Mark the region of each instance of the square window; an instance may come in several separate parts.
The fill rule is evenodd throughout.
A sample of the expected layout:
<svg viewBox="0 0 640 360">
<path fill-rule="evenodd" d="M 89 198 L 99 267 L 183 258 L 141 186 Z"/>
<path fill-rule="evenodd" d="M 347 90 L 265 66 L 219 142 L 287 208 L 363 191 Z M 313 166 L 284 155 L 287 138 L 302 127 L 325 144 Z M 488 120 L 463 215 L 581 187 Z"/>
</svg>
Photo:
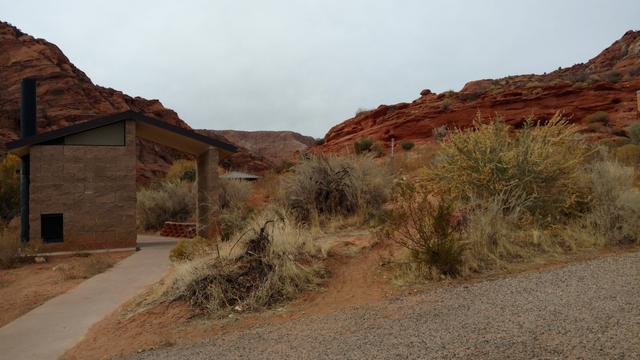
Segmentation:
<svg viewBox="0 0 640 360">
<path fill-rule="evenodd" d="M 54 243 L 63 242 L 63 214 L 41 214 L 41 237 L 44 243 Z"/>
</svg>

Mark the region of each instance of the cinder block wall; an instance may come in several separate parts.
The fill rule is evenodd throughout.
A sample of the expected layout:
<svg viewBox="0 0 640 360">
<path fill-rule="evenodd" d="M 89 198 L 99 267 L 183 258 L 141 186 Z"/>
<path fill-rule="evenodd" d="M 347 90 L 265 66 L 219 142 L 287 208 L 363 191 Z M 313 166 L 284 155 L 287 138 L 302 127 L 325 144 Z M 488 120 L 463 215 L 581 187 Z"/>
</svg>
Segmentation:
<svg viewBox="0 0 640 360">
<path fill-rule="evenodd" d="M 136 168 L 135 125 L 134 121 L 127 121 L 125 146 L 95 146 L 43 145 L 35 146 L 31 149 L 30 224 L 29 236 L 31 240 L 40 240 L 41 234 L 40 214 L 62 213 L 64 217 L 64 242 L 44 244 L 40 252 L 74 251 L 136 247 Z"/>
</svg>

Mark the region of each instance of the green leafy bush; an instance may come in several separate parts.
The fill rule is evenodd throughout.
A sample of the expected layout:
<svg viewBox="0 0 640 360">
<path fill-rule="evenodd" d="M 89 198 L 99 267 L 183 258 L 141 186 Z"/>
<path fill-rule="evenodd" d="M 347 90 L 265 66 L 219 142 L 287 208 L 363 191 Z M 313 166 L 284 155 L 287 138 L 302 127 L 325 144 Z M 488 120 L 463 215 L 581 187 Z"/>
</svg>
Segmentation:
<svg viewBox="0 0 640 360">
<path fill-rule="evenodd" d="M 405 141 L 401 143 L 401 147 L 404 151 L 408 151 L 412 150 L 415 146 L 415 145 L 413 142 L 409 141 Z"/>
<path fill-rule="evenodd" d="M 359 154 L 371 151 L 372 148 L 374 144 L 373 140 L 372 140 L 368 138 L 364 138 L 357 141 L 354 144 L 354 149 L 356 154 Z"/>
<path fill-rule="evenodd" d="M 441 104 L 441 109 L 445 111 L 449 109 L 451 105 L 451 100 L 447 98 L 448 99 L 444 99 Z"/>
<path fill-rule="evenodd" d="M 632 144 L 640 145 L 640 122 L 636 122 L 628 126 L 627 131 L 628 136 Z"/>
<path fill-rule="evenodd" d="M 584 121 L 588 124 L 599 124 L 608 125 L 609 121 L 609 115 L 607 112 L 603 111 L 598 111 L 596 112 L 591 114 L 585 117 Z"/>
</svg>

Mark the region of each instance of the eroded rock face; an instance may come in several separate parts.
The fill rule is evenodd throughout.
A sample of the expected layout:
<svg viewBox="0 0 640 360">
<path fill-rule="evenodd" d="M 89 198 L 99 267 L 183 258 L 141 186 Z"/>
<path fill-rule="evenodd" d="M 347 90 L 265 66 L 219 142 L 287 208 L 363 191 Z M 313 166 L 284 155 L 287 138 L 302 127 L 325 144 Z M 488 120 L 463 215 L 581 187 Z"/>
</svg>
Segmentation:
<svg viewBox="0 0 640 360">
<path fill-rule="evenodd" d="M 320 151 L 351 151 L 354 142 L 367 136 L 388 146 L 392 137 L 397 141 L 410 140 L 418 143 L 432 141 L 432 129 L 445 125 L 449 128 L 463 128 L 472 126 L 474 118 L 479 111 L 485 118 L 497 114 L 510 124 L 519 125 L 531 116 L 544 121 L 560 110 L 573 122 L 581 124 L 586 134 L 593 138 L 614 137 L 621 133 L 619 129 L 638 119 L 636 90 L 640 90 L 640 32 L 630 31 L 586 64 L 579 64 L 542 75 L 523 75 L 494 80 L 488 79 L 469 82 L 460 91 L 436 94 L 424 89 L 414 102 L 391 105 L 381 105 L 374 110 L 363 112 L 329 130 L 323 145 L 314 149 Z M 611 117 L 609 126 L 600 128 L 588 127 L 583 120 L 586 116 L 597 111 L 607 111 Z"/>
<path fill-rule="evenodd" d="M 4 22 L 0 22 L 0 149 L 9 141 L 17 139 L 19 135 L 20 80 L 29 77 L 37 79 L 37 102 L 38 132 L 44 132 L 82 122 L 96 117 L 129 110 L 145 113 L 146 115 L 183 128 L 190 128 L 173 110 L 165 108 L 159 100 L 149 100 L 139 97 L 132 97 L 116 90 L 95 85 L 82 71 L 75 67 L 57 46 L 42 39 L 37 39 Z M 177 158 L 185 157 L 185 155 L 160 145 L 139 140 L 137 150 L 137 182 L 143 184 L 165 174 L 171 163 Z M 262 162 L 259 158 L 249 153 L 241 153 L 224 162 L 228 168 L 264 171 L 271 164 Z M 228 142 L 222 135 L 210 134 L 212 136 Z"/>
</svg>

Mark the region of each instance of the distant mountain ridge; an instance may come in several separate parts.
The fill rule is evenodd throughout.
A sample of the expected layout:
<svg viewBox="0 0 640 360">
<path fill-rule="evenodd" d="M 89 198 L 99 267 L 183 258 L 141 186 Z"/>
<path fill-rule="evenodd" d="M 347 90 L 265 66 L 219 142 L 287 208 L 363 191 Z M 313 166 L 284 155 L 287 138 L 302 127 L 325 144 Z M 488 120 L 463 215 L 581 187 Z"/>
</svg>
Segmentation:
<svg viewBox="0 0 640 360">
<path fill-rule="evenodd" d="M 305 136 L 295 132 L 289 131 L 249 131 L 227 130 L 213 130 L 212 133 L 226 138 L 234 143 L 247 149 L 251 152 L 256 154 L 260 154 L 274 163 L 278 164 L 291 159 L 296 152 L 303 152 L 309 147 L 315 145 L 316 141 L 313 137 Z"/>
</svg>

